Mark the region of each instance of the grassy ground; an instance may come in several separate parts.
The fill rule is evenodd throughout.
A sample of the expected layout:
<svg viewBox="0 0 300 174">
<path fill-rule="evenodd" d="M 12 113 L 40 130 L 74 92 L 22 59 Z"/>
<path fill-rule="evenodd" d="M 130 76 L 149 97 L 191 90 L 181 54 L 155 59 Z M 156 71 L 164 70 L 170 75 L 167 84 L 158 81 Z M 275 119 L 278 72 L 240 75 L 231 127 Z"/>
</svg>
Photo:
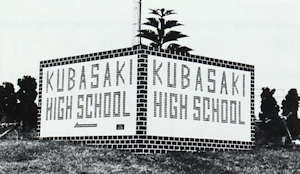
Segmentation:
<svg viewBox="0 0 300 174">
<path fill-rule="evenodd" d="M 58 142 L 31 140 L 21 141 L 17 142 L 12 140 L 0 140 L 0 173 L 215 173 L 300 173 L 300 151 L 284 149 L 266 149 L 262 148 L 244 152 L 239 151 L 219 152 L 211 152 L 191 153 L 177 152 L 165 154 L 139 155 L 135 155 L 131 153 L 117 150 L 89 147 L 71 144 L 64 142 Z"/>
</svg>

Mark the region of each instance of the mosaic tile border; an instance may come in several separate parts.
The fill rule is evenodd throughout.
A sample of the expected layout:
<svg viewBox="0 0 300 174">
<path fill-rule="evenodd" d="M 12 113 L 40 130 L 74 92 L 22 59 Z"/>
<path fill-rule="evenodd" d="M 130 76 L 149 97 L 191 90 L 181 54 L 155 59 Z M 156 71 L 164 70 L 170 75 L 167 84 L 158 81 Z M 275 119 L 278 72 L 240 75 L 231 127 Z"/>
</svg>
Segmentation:
<svg viewBox="0 0 300 174">
<path fill-rule="evenodd" d="M 42 138 L 57 141 L 67 141 L 82 142 L 88 145 L 107 148 L 113 148 L 132 151 L 131 152 L 144 154 L 153 153 L 165 153 L 169 151 L 194 151 L 192 152 L 207 150 L 251 150 L 255 145 L 255 126 L 254 103 L 254 80 L 255 75 L 254 66 L 246 64 L 224 60 L 188 54 L 179 54 L 175 52 L 155 49 L 142 45 L 132 47 L 107 51 L 81 55 L 62 58 L 43 61 L 40 62 L 40 71 L 39 86 L 38 101 L 39 111 L 37 132 L 40 133 L 40 116 L 41 112 L 40 108 L 42 100 L 42 84 L 43 68 L 70 64 L 107 59 L 131 55 L 137 55 L 138 60 L 137 63 L 138 72 L 137 77 L 137 106 L 136 135 L 110 136 L 95 136 L 73 137 L 54 137 Z M 147 55 L 151 55 L 197 63 L 251 72 L 251 142 L 206 139 L 154 136 L 147 135 L 147 71 Z"/>
</svg>

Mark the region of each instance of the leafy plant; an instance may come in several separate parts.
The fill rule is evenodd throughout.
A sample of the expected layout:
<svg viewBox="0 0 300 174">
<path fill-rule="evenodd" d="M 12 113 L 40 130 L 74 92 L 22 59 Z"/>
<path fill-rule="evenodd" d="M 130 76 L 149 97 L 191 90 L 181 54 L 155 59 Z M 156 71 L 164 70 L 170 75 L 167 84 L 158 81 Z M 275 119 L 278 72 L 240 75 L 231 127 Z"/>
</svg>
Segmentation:
<svg viewBox="0 0 300 174">
<path fill-rule="evenodd" d="M 35 128 L 37 124 L 37 106 L 34 102 L 37 96 L 37 94 L 36 90 L 37 86 L 36 79 L 30 76 L 25 76 L 21 79 L 18 79 L 18 84 L 20 88 L 16 94 L 19 101 L 20 101 L 17 106 L 17 112 L 23 121 L 24 126 L 26 127 L 26 126 L 30 128 Z"/>
<path fill-rule="evenodd" d="M 152 30 L 148 29 L 140 30 L 140 34 L 136 36 L 141 37 L 147 39 L 151 41 L 150 46 L 159 49 L 163 49 L 163 47 L 166 43 L 171 43 L 165 48 L 167 49 L 165 50 L 177 51 L 175 52 L 183 53 L 187 53 L 193 49 L 174 43 L 169 42 L 179 41 L 177 40 L 188 36 L 178 31 L 170 30 L 168 30 L 174 27 L 179 26 L 183 26 L 176 20 L 166 20 L 166 17 L 170 15 L 175 14 L 174 10 L 165 10 L 164 8 L 160 9 L 149 9 L 151 10 L 150 14 L 153 14 L 159 17 L 155 18 L 147 18 L 148 21 L 143 24 L 154 28 L 157 30 Z"/>
<path fill-rule="evenodd" d="M 297 115 L 299 104 L 300 97 L 299 97 L 296 89 L 290 89 L 284 100 L 282 102 L 282 108 L 283 110 L 282 115 L 287 117 L 287 121 L 286 122 L 287 126 L 290 131 L 293 138 L 294 139 L 299 138 L 300 132 L 300 122 Z"/>
<path fill-rule="evenodd" d="M 4 82 L 2 87 L 1 85 L 0 88 L 0 114 L 1 112 L 0 119 L 0 123 L 1 121 L 1 120 L 6 121 L 12 121 L 15 119 L 15 115 L 14 110 L 17 104 L 17 98 L 15 92 L 14 86 L 13 84 L 8 82 Z"/>
<path fill-rule="evenodd" d="M 264 136 L 260 137 L 258 136 L 255 138 L 262 138 L 264 142 L 264 143 L 277 142 L 278 144 L 279 139 L 287 133 L 285 127 L 283 120 L 279 117 L 279 107 L 277 103 L 277 102 L 273 96 L 276 90 L 274 89 L 270 90 L 269 88 L 262 88 L 261 101 L 261 111 L 259 115 L 259 117 L 261 121 L 261 123 L 257 125 L 257 128 L 263 132 Z"/>
</svg>

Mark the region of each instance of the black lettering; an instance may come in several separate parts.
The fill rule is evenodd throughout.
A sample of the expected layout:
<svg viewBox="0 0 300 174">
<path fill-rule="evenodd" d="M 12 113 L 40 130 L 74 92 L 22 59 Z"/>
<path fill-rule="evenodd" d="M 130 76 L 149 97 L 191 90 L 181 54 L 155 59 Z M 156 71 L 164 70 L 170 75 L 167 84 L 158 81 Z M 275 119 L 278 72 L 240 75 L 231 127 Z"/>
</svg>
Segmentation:
<svg viewBox="0 0 300 174">
<path fill-rule="evenodd" d="M 195 91 L 199 90 L 198 89 L 198 85 L 200 85 L 200 90 L 203 91 L 202 80 L 201 72 L 201 68 L 199 67 L 198 67 L 196 80 Z"/>
<path fill-rule="evenodd" d="M 84 85 L 84 89 L 86 89 L 86 83 L 85 70 L 85 66 L 82 66 L 82 68 L 80 82 L 79 90 L 81 90 L 82 86 L 82 83 Z"/>
<path fill-rule="evenodd" d="M 228 100 L 223 100 L 222 98 L 221 103 L 221 117 L 222 123 L 228 123 Z M 224 108 L 224 103 L 226 105 Z M 224 111 L 225 108 L 225 113 Z"/>
<path fill-rule="evenodd" d="M 68 91 L 70 91 L 74 88 L 75 84 L 75 79 L 74 81 L 75 74 L 75 70 L 73 68 L 69 68 L 68 71 Z M 70 85 L 71 83 L 72 81 L 72 85 Z M 72 71 L 72 76 L 71 74 Z"/>
<path fill-rule="evenodd" d="M 70 104 L 69 102 L 69 98 L 67 95 L 66 100 L 66 119 L 68 119 L 68 113 L 69 115 L 69 119 L 72 119 L 72 112 L 73 100 L 72 102 L 73 96 L 70 96 Z"/>
<path fill-rule="evenodd" d="M 200 111 L 201 113 L 200 108 L 201 107 L 197 106 L 198 105 L 196 104 L 201 102 L 200 96 L 194 96 L 193 104 L 194 106 L 193 107 L 195 111 L 196 109 L 197 113 L 198 114 L 194 113 L 193 115 L 193 119 L 196 120 L 200 121 L 201 120 L 200 115 Z"/>
<path fill-rule="evenodd" d="M 130 113 L 128 113 L 125 111 L 126 107 L 126 93 L 127 92 L 123 91 L 123 116 L 130 116 Z"/>
<path fill-rule="evenodd" d="M 133 65 L 132 66 L 133 62 L 132 59 L 130 59 L 130 85 L 132 85 L 132 77 L 133 71 L 132 73 L 133 69 L 132 67 Z"/>
<path fill-rule="evenodd" d="M 241 112 L 242 114 L 241 107 L 241 102 L 239 102 L 239 124 L 244 125 L 245 125 L 245 121 L 242 121 L 241 118 Z"/>
<path fill-rule="evenodd" d="M 64 110 L 64 108 L 61 108 L 61 103 L 64 103 L 64 97 L 59 97 L 58 100 L 58 120 L 63 120 Z"/>
<path fill-rule="evenodd" d="M 51 75 L 49 79 L 49 71 L 47 71 L 47 78 L 46 89 L 46 93 L 48 93 L 48 87 L 50 86 L 52 92 L 53 90 L 53 86 L 52 88 L 51 80 L 53 76 L 53 72 L 52 71 Z"/>
<path fill-rule="evenodd" d="M 210 86 L 208 86 L 208 92 L 215 93 L 216 90 L 215 79 L 211 79 L 211 73 L 212 73 L 214 77 L 216 74 L 216 73 L 215 69 L 208 69 L 208 82 L 211 82 L 212 83 L 212 87 Z"/>
<path fill-rule="evenodd" d="M 174 93 L 170 93 L 170 118 L 177 119 L 177 106 L 173 106 L 173 98 L 175 98 L 175 102 L 177 103 L 178 97 L 178 95 Z M 173 111 L 174 109 L 175 113 L 173 115 Z"/>
<path fill-rule="evenodd" d="M 234 95 L 235 88 L 238 95 L 239 93 L 237 86 L 237 82 L 239 77 L 239 74 L 236 78 L 235 80 L 235 74 L 233 71 L 232 76 L 232 95 Z"/>
<path fill-rule="evenodd" d="M 50 98 L 51 99 L 50 102 L 50 106 L 49 104 L 49 97 L 48 99 L 47 97 L 47 102 L 46 109 L 47 107 L 46 112 L 46 119 L 47 121 L 49 117 L 49 120 L 52 120 L 52 110 L 53 102 L 53 98 Z M 48 117 L 49 114 L 47 113 L 50 113 L 50 116 Z"/>
<path fill-rule="evenodd" d="M 99 74 L 94 74 L 94 68 L 96 68 L 96 70 L 99 70 L 99 64 L 93 64 L 91 68 L 92 68 L 91 73 L 91 78 L 95 79 L 95 83 L 91 82 L 91 88 L 98 88 L 99 86 Z"/>
<path fill-rule="evenodd" d="M 114 92 L 113 107 L 113 116 L 116 117 L 120 117 L 120 113 L 121 97 L 121 93 L 119 92 Z"/>
<path fill-rule="evenodd" d="M 162 84 L 162 82 L 161 78 L 158 73 L 162 66 L 162 62 L 156 70 L 156 60 L 154 60 L 153 65 L 153 85 L 156 85 L 156 76 L 157 76 L 161 84 Z"/>
<path fill-rule="evenodd" d="M 167 118 L 167 102 L 168 94 L 166 91 L 164 94 L 164 117 Z"/>
<path fill-rule="evenodd" d="M 119 86 L 119 79 L 120 77 L 123 83 L 124 84 L 125 84 L 124 79 L 121 73 L 122 73 L 122 71 L 125 65 L 125 62 L 123 63 L 121 69 L 119 69 L 119 61 L 117 61 L 117 65 L 116 80 L 116 86 Z"/>
<path fill-rule="evenodd" d="M 207 97 L 203 97 L 203 121 L 210 121 L 210 116 L 208 113 L 206 116 L 206 109 L 210 109 L 210 98 Z"/>
<path fill-rule="evenodd" d="M 184 104 L 183 103 L 183 96 L 181 93 L 180 96 L 180 119 L 184 118 L 183 117 L 182 111 L 184 108 L 185 112 L 184 111 L 185 114 L 184 119 L 187 120 L 187 95 L 184 95 Z"/>
<path fill-rule="evenodd" d="M 104 92 L 104 117 L 110 117 L 111 115 L 110 116 L 111 112 L 111 94 L 110 92 L 106 92 L 105 94 Z"/>
<path fill-rule="evenodd" d="M 86 97 L 86 118 L 92 118 L 92 111 L 89 111 L 89 106 L 93 106 L 92 100 L 93 102 L 92 98 L 93 100 L 93 94 L 87 94 Z"/>
<path fill-rule="evenodd" d="M 243 74 L 243 97 L 245 97 L 245 74 Z"/>
<path fill-rule="evenodd" d="M 215 113 L 217 118 L 216 121 L 219 122 L 219 99 L 217 99 L 212 98 L 212 121 L 215 122 Z M 216 105 L 214 104 L 216 103 Z M 216 99 L 216 102 L 215 101 Z"/>
<path fill-rule="evenodd" d="M 169 87 L 176 88 L 176 69 L 177 71 L 176 67 L 176 63 L 174 63 L 173 78 L 173 84 L 169 81 L 172 81 L 170 79 L 171 73 L 172 75 L 170 68 L 171 70 L 170 66 L 170 62 L 168 62 L 168 69 L 167 76 L 168 74 L 167 82 L 168 82 L 167 86 Z"/>
<path fill-rule="evenodd" d="M 223 92 L 223 89 L 225 89 L 225 94 L 227 95 L 228 94 L 227 85 L 226 74 L 224 70 L 223 72 L 221 85 L 221 89 L 220 94 L 224 93 Z"/>
<path fill-rule="evenodd" d="M 236 101 L 232 101 L 231 99 L 230 104 L 230 123 L 232 124 L 236 124 L 237 120 L 236 122 L 237 112 L 237 105 Z M 234 104 L 234 108 L 233 106 Z"/>
<path fill-rule="evenodd" d="M 184 89 L 188 88 L 190 85 L 190 78 L 189 80 L 190 72 L 190 68 L 186 65 L 182 64 L 181 73 L 182 73 L 181 76 L 181 88 Z M 187 70 L 187 73 L 185 74 L 184 75 L 184 70 Z M 184 81 L 185 79 L 187 83 L 185 86 Z"/>
<path fill-rule="evenodd" d="M 94 117 L 97 118 L 97 111 L 98 109 L 99 117 L 100 119 L 101 117 L 101 107 L 102 99 L 102 95 L 103 94 L 99 93 L 99 101 L 98 98 L 98 94 L 95 94 L 95 103 L 94 101 L 95 104 Z"/>
<path fill-rule="evenodd" d="M 108 81 L 110 87 L 111 85 L 111 80 L 110 73 L 109 62 L 107 62 L 106 67 L 105 76 L 104 83 L 103 87 L 106 87 L 106 82 Z"/>
<path fill-rule="evenodd" d="M 53 120 L 56 120 L 56 109 L 57 97 L 54 97 L 54 109 L 53 116 Z"/>
<path fill-rule="evenodd" d="M 62 69 L 62 78 L 61 82 L 62 84 L 61 88 L 59 87 L 60 81 L 60 71 L 58 68 L 57 73 L 57 92 L 63 92 L 64 90 L 64 69 Z"/>
<path fill-rule="evenodd" d="M 81 115 L 78 111 L 77 115 L 77 119 L 83 119 L 84 109 L 84 107 L 81 103 L 80 105 L 80 101 L 84 101 L 84 95 L 78 95 L 78 97 L 77 108 L 81 110 Z"/>
<path fill-rule="evenodd" d="M 159 117 L 162 117 L 162 92 L 159 92 L 159 101 L 157 101 L 157 97 L 158 99 L 157 95 L 157 91 L 154 91 L 154 117 L 157 117 L 157 107 L 159 107 Z"/>
</svg>

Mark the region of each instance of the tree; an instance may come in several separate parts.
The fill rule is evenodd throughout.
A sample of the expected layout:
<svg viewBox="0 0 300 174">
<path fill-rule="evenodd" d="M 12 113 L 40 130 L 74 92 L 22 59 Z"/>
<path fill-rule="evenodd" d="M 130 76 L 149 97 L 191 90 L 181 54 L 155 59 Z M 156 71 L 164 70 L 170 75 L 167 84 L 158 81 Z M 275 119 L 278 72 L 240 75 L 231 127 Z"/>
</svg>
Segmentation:
<svg viewBox="0 0 300 174">
<path fill-rule="evenodd" d="M 37 96 L 37 94 L 36 90 L 37 86 L 36 79 L 30 76 L 25 76 L 21 79 L 18 79 L 18 84 L 20 88 L 16 94 L 17 94 L 17 98 L 19 102 L 17 106 L 17 112 L 23 122 L 23 125 L 29 129 L 36 128 L 37 124 L 37 106 L 34 102 Z"/>
<path fill-rule="evenodd" d="M 183 26 L 176 20 L 166 20 L 165 17 L 174 14 L 174 10 L 165 10 L 164 8 L 160 9 L 149 9 L 151 10 L 150 14 L 153 14 L 159 17 L 158 18 L 147 18 L 148 21 L 143 24 L 148 26 L 155 27 L 156 31 L 150 30 L 151 29 L 140 30 L 140 34 L 136 36 L 141 37 L 149 40 L 152 41 L 150 45 L 151 46 L 158 49 L 163 49 L 163 45 L 167 43 L 176 41 L 180 38 L 188 37 L 187 35 L 180 33 L 182 32 L 174 31 L 173 30 L 167 31 L 167 30 L 177 26 Z M 191 49 L 185 46 L 179 46 L 181 45 L 175 43 L 171 43 L 166 47 L 166 51 L 167 50 L 175 51 L 181 53 L 187 53 L 193 49 Z"/>
<path fill-rule="evenodd" d="M 7 136 L 11 132 L 16 129 L 21 125 L 23 125 L 23 131 L 29 131 L 37 127 L 37 106 L 34 102 L 36 98 L 37 94 L 36 90 L 37 84 L 35 78 L 29 76 L 25 76 L 21 79 L 18 79 L 18 84 L 20 88 L 16 94 L 15 92 L 13 84 L 7 82 L 3 83 L 3 86 L 0 86 L 0 122 L 6 122 L 10 123 L 3 127 L 0 127 L 0 138 Z M 23 124 L 20 123 L 23 121 Z"/>
<path fill-rule="evenodd" d="M 300 124 L 297 113 L 298 111 L 300 97 L 299 97 L 296 89 L 290 89 L 284 100 L 282 102 L 282 111 L 283 109 L 282 115 L 287 117 L 286 124 L 288 128 L 289 129 L 293 139 L 299 138 L 300 132 Z"/>
<path fill-rule="evenodd" d="M 17 98 L 15 92 L 14 86 L 13 84 L 8 82 L 4 82 L 2 87 L 1 85 L 0 88 L 0 112 L 2 116 L 2 119 L 0 116 L 0 121 L 3 119 L 8 122 L 14 121 L 16 118 L 16 116 L 14 110 L 17 104 Z"/>
<path fill-rule="evenodd" d="M 277 102 L 273 96 L 276 90 L 274 89 L 270 90 L 267 86 L 267 88 L 262 88 L 261 99 L 261 112 L 259 115 L 261 121 L 265 122 L 269 120 L 273 120 L 271 119 L 277 118 L 279 110 L 279 105 L 278 107 Z"/>
<path fill-rule="evenodd" d="M 271 142 L 278 141 L 279 138 L 285 135 L 286 135 L 286 130 L 283 122 L 279 116 L 279 107 L 277 103 L 277 102 L 273 96 L 276 90 L 274 89 L 270 90 L 269 88 L 262 88 L 261 101 L 261 111 L 259 115 L 261 122 L 257 127 L 265 133 L 265 141 L 267 142 Z"/>
</svg>

